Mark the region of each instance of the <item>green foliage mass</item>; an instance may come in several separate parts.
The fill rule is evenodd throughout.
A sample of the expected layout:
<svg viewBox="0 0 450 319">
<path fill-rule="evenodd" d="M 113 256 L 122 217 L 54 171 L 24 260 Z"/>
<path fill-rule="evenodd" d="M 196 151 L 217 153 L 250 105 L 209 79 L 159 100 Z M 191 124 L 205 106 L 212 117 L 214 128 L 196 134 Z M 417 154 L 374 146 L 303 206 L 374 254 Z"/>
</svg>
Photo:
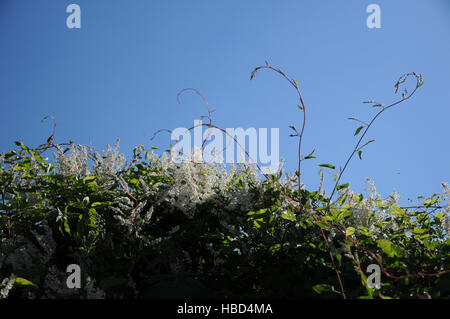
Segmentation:
<svg viewBox="0 0 450 319">
<path fill-rule="evenodd" d="M 327 298 L 393 298 L 450 298 L 450 260 L 450 240 L 446 231 L 446 211 L 435 207 L 444 199 L 439 193 L 425 199 L 421 209 L 408 209 L 397 206 L 394 199 L 368 198 L 350 191 L 347 184 L 338 187 L 339 197 L 334 203 L 320 192 L 294 188 L 288 177 L 283 178 L 281 171 L 262 179 L 251 165 L 240 165 L 227 171 L 221 165 L 190 162 L 175 164 L 170 158 L 150 153 L 141 146 L 135 149 L 132 161 L 124 166 L 115 149 L 98 156 L 84 147 L 72 145 L 64 151 L 59 145 L 52 162 L 42 155 L 48 148 L 32 149 L 18 142 L 17 149 L 2 155 L 0 175 L 0 234 L 1 238 L 0 275 L 4 297 L 10 283 L 9 298 Z M 392 278 L 382 273 L 380 290 L 372 289 L 367 284 L 366 266 L 379 263 Z M 67 289 L 66 284 L 68 264 L 80 264 L 83 279 L 81 289 Z"/>
</svg>

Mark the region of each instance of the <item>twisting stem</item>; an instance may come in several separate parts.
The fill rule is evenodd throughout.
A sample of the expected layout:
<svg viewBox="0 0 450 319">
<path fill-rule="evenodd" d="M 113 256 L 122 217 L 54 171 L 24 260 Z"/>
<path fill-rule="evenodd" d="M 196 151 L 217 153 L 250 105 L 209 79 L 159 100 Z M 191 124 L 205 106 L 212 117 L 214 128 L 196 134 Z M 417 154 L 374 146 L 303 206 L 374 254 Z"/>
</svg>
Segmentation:
<svg viewBox="0 0 450 319">
<path fill-rule="evenodd" d="M 199 95 L 203 100 L 208 111 L 208 117 L 210 126 L 212 123 L 212 119 L 210 107 L 208 102 L 205 97 L 201 94 L 201 92 L 194 88 L 183 88 L 177 95 L 177 100 L 180 105 L 181 101 L 180 103 L 180 97 L 183 92 L 186 91 L 190 90 L 193 91 Z"/>
<path fill-rule="evenodd" d="M 208 111 L 208 117 L 207 115 L 209 122 L 209 127 L 212 127 L 212 117 L 210 108 L 209 104 L 207 100 L 201 93 L 201 92 L 194 88 L 183 88 L 177 95 L 177 100 L 180 105 L 180 98 L 179 98 L 181 94 L 185 91 L 189 90 L 193 91 L 199 95 L 202 99 L 203 100 Z M 202 149 L 203 149 L 210 135 L 209 134 L 211 133 L 208 133 L 208 135 L 202 142 Z M 204 116 L 200 117 L 203 118 Z"/>
<path fill-rule="evenodd" d="M 224 129 L 213 124 L 199 124 L 199 125 L 191 127 L 187 130 L 189 131 L 193 129 L 198 126 L 206 126 L 209 128 L 214 128 L 224 133 L 237 143 L 236 144 L 243 150 L 243 152 L 246 154 L 250 161 L 251 161 L 255 164 L 256 168 L 260 171 L 262 175 L 268 179 L 269 177 L 262 169 L 257 162 L 253 159 L 249 153 L 242 145 L 237 139 L 237 138 L 232 135 L 227 131 Z"/>
<path fill-rule="evenodd" d="M 205 126 L 209 128 L 209 129 L 214 128 L 228 135 L 231 139 L 235 141 L 238 146 L 242 149 L 250 160 L 255 164 L 257 169 L 261 172 L 261 174 L 268 178 L 268 175 L 264 173 L 264 172 L 259 165 L 256 160 L 252 158 L 248 151 L 241 145 L 237 139 L 224 129 L 213 124 L 212 121 L 212 117 L 210 108 L 209 104 L 207 100 L 201 93 L 201 92 L 194 88 L 185 88 L 177 94 L 177 100 L 180 104 L 180 95 L 185 91 L 189 90 L 193 91 L 199 95 L 203 100 L 208 111 L 208 116 L 209 124 L 201 124 L 191 127 L 187 130 L 189 131 L 193 129 L 198 126 Z M 156 131 L 152 139 L 160 132 L 164 130 L 170 131 L 166 129 Z M 207 136 L 202 143 L 202 150 L 208 138 Z"/>
<path fill-rule="evenodd" d="M 266 62 L 266 66 L 260 66 L 254 69 L 251 75 L 252 80 L 257 71 L 261 69 L 269 69 L 274 71 L 278 73 L 282 76 L 296 89 L 301 105 L 301 109 L 303 113 L 303 119 L 301 131 L 298 135 L 299 139 L 298 150 L 298 188 L 300 191 L 301 185 L 301 164 L 302 160 L 301 155 L 301 150 L 302 142 L 306 121 L 306 108 L 299 88 L 298 83 L 295 79 L 291 79 L 282 71 L 271 66 Z"/>
<path fill-rule="evenodd" d="M 356 144 L 355 147 L 348 158 L 343 168 L 340 172 L 330 196 L 330 202 L 336 190 L 340 180 L 350 161 L 356 152 L 360 149 L 360 145 L 364 137 L 374 122 L 383 112 L 392 107 L 400 103 L 409 99 L 416 92 L 419 87 L 423 84 L 421 76 L 420 76 L 415 73 L 406 73 L 400 77 L 395 86 L 398 89 L 399 84 L 405 82 L 408 77 L 412 75 L 416 76 L 416 86 L 412 92 L 408 95 L 404 95 L 402 99 L 397 101 L 386 107 L 383 107 L 372 119 L 366 127 L 363 133 Z"/>
</svg>

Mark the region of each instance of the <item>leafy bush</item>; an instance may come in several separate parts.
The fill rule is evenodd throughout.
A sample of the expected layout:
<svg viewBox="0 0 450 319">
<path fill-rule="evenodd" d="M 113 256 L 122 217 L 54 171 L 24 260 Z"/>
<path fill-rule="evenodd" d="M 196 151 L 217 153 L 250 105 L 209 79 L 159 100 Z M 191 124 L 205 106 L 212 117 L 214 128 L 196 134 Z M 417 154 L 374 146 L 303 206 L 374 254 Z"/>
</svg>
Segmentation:
<svg viewBox="0 0 450 319">
<path fill-rule="evenodd" d="M 361 155 L 361 141 L 374 120 L 356 131 L 362 136 L 343 169 L 336 176 L 336 184 L 330 196 L 326 196 L 321 187 L 314 191 L 308 191 L 300 181 L 300 163 L 314 155 L 299 158 L 299 171 L 284 175 L 282 170 L 262 176 L 255 164 L 239 164 L 229 169 L 223 164 L 198 162 L 193 157 L 177 165 L 167 153 L 159 155 L 140 146 L 135 148 L 130 163 L 118 151 L 118 145 L 100 154 L 83 145 L 53 143 L 54 131 L 47 143 L 33 149 L 17 141 L 17 148 L 0 155 L 0 281 L 0 297 L 21 298 L 364 298 L 450 298 L 450 223 L 449 216 L 450 204 L 445 205 L 443 193 L 422 199 L 422 204 L 415 207 L 399 207 L 397 193 L 382 199 L 369 179 L 370 191 L 367 197 L 351 191 L 348 184 L 339 185 L 339 180 L 353 154 Z M 68 289 L 66 266 L 76 263 L 81 266 L 82 284 L 81 289 Z M 371 264 L 378 264 L 382 271 L 381 288 L 376 290 L 368 285 L 366 268 Z M 283 75 L 298 91 L 304 118 L 302 130 L 297 132 L 300 153 L 306 113 L 297 82 L 268 64 L 256 69 L 269 68 Z M 450 188 L 443 183 L 445 196 L 450 199 Z M 55 150 L 51 159 L 43 157 L 50 150 Z M 418 81 L 416 89 L 422 85 L 422 78 L 414 73 Z M 395 89 L 407 79 L 401 77 Z M 386 107 L 380 104 L 381 112 L 396 104 Z"/>
</svg>

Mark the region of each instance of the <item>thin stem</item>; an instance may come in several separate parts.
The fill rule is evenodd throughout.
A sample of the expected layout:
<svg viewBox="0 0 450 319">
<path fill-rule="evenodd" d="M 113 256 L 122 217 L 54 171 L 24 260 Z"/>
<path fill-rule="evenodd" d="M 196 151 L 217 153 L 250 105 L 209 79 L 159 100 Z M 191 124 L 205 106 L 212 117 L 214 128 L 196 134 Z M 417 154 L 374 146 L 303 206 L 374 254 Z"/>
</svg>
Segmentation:
<svg viewBox="0 0 450 319">
<path fill-rule="evenodd" d="M 208 102 L 205 97 L 201 94 L 201 92 L 194 88 L 183 88 L 177 95 L 177 100 L 180 105 L 181 101 L 180 103 L 180 97 L 183 92 L 188 91 L 188 90 L 193 91 L 199 95 L 203 100 L 207 108 L 208 112 L 209 125 L 210 124 L 212 124 L 212 119 L 210 107 Z"/>
<path fill-rule="evenodd" d="M 422 84 L 421 80 L 420 80 L 418 75 L 414 73 L 406 73 L 400 77 L 398 82 L 397 81 L 396 88 L 398 83 L 402 83 L 405 81 L 408 76 L 413 75 L 416 77 L 416 86 L 412 92 L 408 96 L 404 96 L 402 99 L 397 101 L 386 107 L 383 107 L 372 119 L 366 127 L 366 128 L 356 144 L 355 147 L 348 158 L 343 168 L 340 172 L 330 196 L 330 203 L 335 192 L 341 178 L 354 154 L 360 149 L 359 147 L 363 139 L 370 128 L 374 122 L 383 112 L 396 105 L 409 99 L 417 90 Z"/>
<path fill-rule="evenodd" d="M 259 171 L 267 178 L 269 177 L 267 176 L 258 164 L 250 155 L 248 151 L 246 151 L 244 147 L 239 143 L 237 139 L 228 132 L 225 130 L 217 126 L 212 124 L 212 117 L 210 108 L 209 104 L 207 100 L 201 93 L 201 92 L 194 88 L 184 88 L 184 89 L 180 91 L 177 95 L 177 100 L 179 104 L 180 102 L 180 95 L 185 91 L 189 90 L 193 91 L 199 95 L 202 99 L 203 100 L 208 111 L 208 116 L 209 122 L 208 124 L 204 124 L 202 123 L 198 125 L 196 125 L 186 130 L 188 130 L 189 131 L 193 129 L 198 126 L 206 126 L 209 128 L 214 128 L 219 130 L 227 135 L 233 139 L 236 143 L 245 153 L 251 161 L 253 161 Z M 202 144 L 202 154 L 203 152 L 204 146 L 209 137 L 208 135 L 203 141 Z M 154 137 L 158 133 L 163 130 L 158 130 L 154 135 Z"/>
<path fill-rule="evenodd" d="M 262 175 L 268 179 L 268 175 L 263 171 L 257 162 L 257 161 L 254 160 L 249 153 L 239 142 L 236 138 L 237 137 L 232 136 L 229 132 L 224 129 L 213 124 L 203 124 L 203 123 L 198 125 L 188 128 L 190 129 L 186 129 L 189 131 L 193 129 L 198 126 L 205 126 L 209 128 L 214 128 L 219 130 L 227 135 L 236 142 L 236 143 L 245 153 L 250 160 L 255 164 L 256 168 L 260 171 Z"/>
<path fill-rule="evenodd" d="M 301 109 L 303 113 L 303 119 L 301 131 L 299 135 L 298 154 L 298 188 L 300 191 L 301 185 L 301 161 L 302 163 L 301 153 L 302 141 L 305 128 L 306 120 L 306 109 L 297 81 L 289 78 L 286 74 L 279 69 L 277 69 L 267 64 L 266 66 L 259 66 L 252 72 L 251 79 L 253 78 L 255 73 L 260 69 L 269 69 L 274 71 L 278 73 L 284 77 L 296 90 L 300 100 L 301 105 Z"/>
</svg>

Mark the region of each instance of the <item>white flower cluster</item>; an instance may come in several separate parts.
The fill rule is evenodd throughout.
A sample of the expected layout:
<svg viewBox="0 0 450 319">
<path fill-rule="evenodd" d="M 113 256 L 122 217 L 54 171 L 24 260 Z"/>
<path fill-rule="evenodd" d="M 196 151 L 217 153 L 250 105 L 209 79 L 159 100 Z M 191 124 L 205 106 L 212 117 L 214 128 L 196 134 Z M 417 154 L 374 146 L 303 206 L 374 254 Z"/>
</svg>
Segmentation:
<svg viewBox="0 0 450 319">
<path fill-rule="evenodd" d="M 115 147 L 113 148 L 109 145 L 107 145 L 107 152 L 103 151 L 103 157 L 96 153 L 95 158 L 95 164 L 93 170 L 95 175 L 100 176 L 114 176 L 121 169 L 122 165 L 126 162 L 126 158 L 123 154 L 119 154 L 119 139 L 117 139 Z"/>
<path fill-rule="evenodd" d="M 8 277 L 3 279 L 3 280 L 0 284 L 0 299 L 6 299 L 8 296 L 10 291 L 13 287 L 15 281 L 15 277 L 14 274 L 11 274 L 9 278 Z"/>
<path fill-rule="evenodd" d="M 75 146 L 77 145 L 71 144 L 70 147 L 70 152 L 66 155 L 58 145 L 58 152 L 53 154 L 57 164 L 59 165 L 59 171 L 61 175 L 66 176 L 78 175 L 82 178 L 86 177 L 90 175 L 89 162 L 88 151 L 86 147 L 81 145 Z"/>
<path fill-rule="evenodd" d="M 113 218 L 117 220 L 119 226 L 124 226 L 127 230 L 128 234 L 132 233 L 138 238 L 142 238 L 145 242 L 145 237 L 140 235 L 142 228 L 150 222 L 154 207 L 152 206 L 144 215 L 141 222 L 137 222 L 141 215 L 147 203 L 146 200 L 139 202 L 137 206 L 127 197 L 117 197 L 117 203 L 119 207 L 111 206 L 110 208 L 114 213 Z"/>
<path fill-rule="evenodd" d="M 221 163 L 214 163 L 206 164 L 197 160 L 194 154 L 180 163 L 176 163 L 171 156 L 167 156 L 165 153 L 160 157 L 153 153 L 150 156 L 150 162 L 158 171 L 158 175 L 171 180 L 171 184 L 158 184 L 152 185 L 152 189 L 158 189 L 155 193 L 157 203 L 169 202 L 174 209 L 178 209 L 184 212 L 188 218 L 194 218 L 193 214 L 197 206 L 207 202 L 219 203 L 220 199 L 224 197 L 231 200 L 226 208 L 232 210 L 238 208 L 245 210 L 254 207 L 260 199 L 256 198 L 249 193 L 250 185 L 262 191 L 262 182 L 254 165 L 246 163 L 240 163 L 236 166 L 232 166 L 230 171 L 227 171 L 226 165 Z M 141 180 L 142 185 L 147 188 L 150 187 L 146 183 Z M 236 183 L 240 178 L 241 186 Z"/>
<path fill-rule="evenodd" d="M 107 145 L 107 151 L 103 151 L 103 155 L 96 153 L 91 157 L 87 146 L 71 144 L 69 149 L 71 151 L 64 153 L 61 148 L 62 147 L 57 146 L 59 152 L 53 154 L 57 164 L 58 164 L 60 173 L 65 176 L 70 176 L 74 175 L 83 178 L 91 175 L 91 171 L 89 164 L 91 160 L 94 162 L 92 171 L 92 175 L 109 177 L 114 176 L 122 167 L 126 160 L 124 155 L 118 153 L 119 145 L 119 139 L 117 139 L 115 147 L 113 148 L 109 145 Z"/>
<path fill-rule="evenodd" d="M 357 199 L 359 195 L 348 189 L 343 192 L 347 192 L 347 203 L 352 209 L 353 213 L 351 221 L 354 226 L 368 226 L 370 231 L 379 232 L 379 229 L 375 227 L 376 223 L 384 221 L 385 217 L 385 210 L 379 209 L 379 205 L 389 207 L 396 204 L 399 201 L 400 197 L 394 189 L 392 195 L 387 198 L 382 198 L 380 194 L 376 190 L 374 183 L 371 179 L 366 179 L 366 180 L 370 186 L 368 189 L 369 193 L 367 197 L 361 200 Z M 390 225 L 395 228 L 394 224 Z"/>
</svg>

